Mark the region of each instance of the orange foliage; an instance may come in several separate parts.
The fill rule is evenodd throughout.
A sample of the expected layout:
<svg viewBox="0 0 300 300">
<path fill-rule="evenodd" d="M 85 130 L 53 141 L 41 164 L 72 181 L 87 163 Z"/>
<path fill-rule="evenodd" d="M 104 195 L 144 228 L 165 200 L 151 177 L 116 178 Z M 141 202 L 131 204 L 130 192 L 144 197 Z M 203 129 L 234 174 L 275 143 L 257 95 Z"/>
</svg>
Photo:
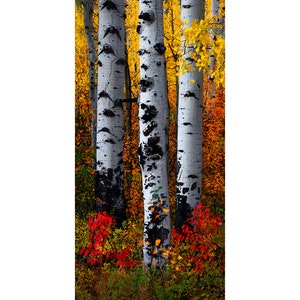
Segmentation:
<svg viewBox="0 0 300 300">
<path fill-rule="evenodd" d="M 221 209 L 221 215 L 224 211 L 225 183 L 225 93 L 224 88 L 217 90 L 215 97 L 209 100 L 206 93 L 204 96 L 203 125 L 203 189 L 202 200 L 204 204 L 215 210 L 217 209 Z M 210 91 L 211 87 L 209 82 L 205 82 L 205 91 Z"/>
</svg>

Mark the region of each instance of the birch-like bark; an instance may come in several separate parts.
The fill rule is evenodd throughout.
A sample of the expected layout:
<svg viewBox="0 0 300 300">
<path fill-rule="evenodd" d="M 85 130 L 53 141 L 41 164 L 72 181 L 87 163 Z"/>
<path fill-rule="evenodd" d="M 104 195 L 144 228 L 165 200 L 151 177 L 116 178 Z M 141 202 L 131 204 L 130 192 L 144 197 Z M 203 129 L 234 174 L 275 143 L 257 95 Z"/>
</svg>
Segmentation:
<svg viewBox="0 0 300 300">
<path fill-rule="evenodd" d="M 168 261 L 168 251 L 170 244 L 171 233 L 170 222 L 170 214 L 168 184 L 168 170 L 167 166 L 168 158 L 167 148 L 168 138 L 167 133 L 169 113 L 167 94 L 166 65 L 164 54 L 165 50 L 164 42 L 163 21 L 163 4 L 161 0 L 155 0 L 143 1 L 141 0 L 139 4 L 139 23 L 137 27 L 137 31 L 140 36 L 140 49 L 138 52 L 140 56 L 140 87 L 139 110 L 139 119 L 140 141 L 138 152 L 140 165 L 142 174 L 143 196 L 144 200 L 144 231 L 143 254 L 143 262 L 146 267 L 163 267 Z"/>
<path fill-rule="evenodd" d="M 88 45 L 89 59 L 89 86 L 90 98 L 92 109 L 91 133 L 91 143 L 92 147 L 96 147 L 96 128 L 97 98 L 97 93 L 96 80 L 95 82 L 96 76 L 96 72 L 95 67 L 97 60 L 95 46 L 93 36 L 93 26 L 94 0 L 82 0 L 84 8 L 84 21 L 86 37 Z"/>
<path fill-rule="evenodd" d="M 125 53 L 124 38 L 124 24 L 125 0 L 99 0 L 99 22 L 98 45 L 98 74 L 97 105 L 97 129 L 96 152 L 96 182 L 95 191 L 96 195 L 100 200 L 96 202 L 96 211 L 107 211 L 116 217 L 118 225 L 121 225 L 121 221 L 125 218 L 125 206 L 123 192 L 123 126 L 124 116 L 122 102 L 124 98 Z"/>
<path fill-rule="evenodd" d="M 218 36 L 223 36 L 224 38 L 224 28 L 221 28 L 221 26 L 224 22 L 224 21 L 220 16 L 220 5 L 219 0 L 212 0 L 210 15 L 211 18 L 214 18 L 214 22 L 211 24 L 210 33 L 210 37 L 211 41 L 215 40 L 217 35 Z M 213 80 L 213 78 L 209 77 L 208 79 L 212 80 L 212 84 L 211 89 L 208 94 L 208 99 L 211 99 L 215 97 L 216 91 L 216 84 Z M 213 53 L 212 53 L 209 58 L 210 61 L 209 66 L 212 71 L 215 67 L 215 61 L 216 61 Z"/>
<path fill-rule="evenodd" d="M 183 74 L 181 73 L 179 78 L 178 121 L 177 144 L 177 181 L 176 204 L 176 216 L 175 225 L 178 229 L 192 214 L 193 210 L 200 201 L 202 186 L 202 121 L 203 99 L 203 72 L 197 69 L 194 62 L 190 57 L 194 47 L 186 48 L 183 40 L 182 52 L 183 58 L 194 69 Z M 181 0 L 181 18 L 183 22 L 183 29 L 187 28 L 191 25 L 191 21 L 195 20 L 199 21 L 204 18 L 205 4 L 205 0 Z"/>
</svg>

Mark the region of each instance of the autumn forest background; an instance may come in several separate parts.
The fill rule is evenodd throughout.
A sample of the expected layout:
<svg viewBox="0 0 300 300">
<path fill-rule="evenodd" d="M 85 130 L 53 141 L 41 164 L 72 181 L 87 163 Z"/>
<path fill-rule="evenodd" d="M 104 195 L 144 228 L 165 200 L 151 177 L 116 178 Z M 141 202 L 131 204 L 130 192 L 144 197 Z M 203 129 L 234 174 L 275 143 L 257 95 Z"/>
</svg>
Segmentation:
<svg viewBox="0 0 300 300">
<path fill-rule="evenodd" d="M 116 241 L 110 262 L 97 271 L 79 251 L 89 245 L 89 216 L 95 216 L 92 206 L 93 171 L 88 162 L 95 155 L 89 149 L 88 108 L 84 109 L 82 121 L 78 121 L 78 93 L 76 97 L 75 63 L 81 66 L 82 90 L 87 96 L 87 68 L 84 30 L 79 38 L 77 21 L 82 17 L 73 1 L 54 0 L 49 3 L 33 0 L 3 1 L 1 8 L 0 28 L 2 45 L 0 50 L 1 96 L 0 124 L 1 140 L 1 187 L 0 191 L 1 207 L 0 229 L 2 240 L 0 249 L 1 265 L 1 299 L 74 299 L 75 295 L 86 299 L 99 298 L 100 290 L 109 298 L 108 290 L 120 295 L 122 290 L 131 299 L 141 292 L 150 298 L 176 298 L 182 291 L 182 297 L 207 292 L 213 295 L 223 294 L 223 287 L 220 264 L 210 258 L 209 265 L 215 267 L 206 269 L 200 274 L 195 274 L 195 260 L 188 267 L 183 255 L 193 255 L 201 243 L 173 239 L 171 252 L 175 241 L 178 246 L 165 273 L 145 273 L 141 265 L 142 219 L 131 217 L 137 209 L 127 212 L 126 228 L 138 224 L 126 236 L 114 225 L 109 241 Z M 234 0 L 226 0 L 226 287 L 226 299 L 300 299 L 299 288 L 300 247 L 299 240 L 299 170 L 300 166 L 298 77 L 300 44 L 297 39 L 298 18 L 297 1 L 291 0 L 284 3 L 254 0 L 250 3 Z M 170 177 L 171 219 L 174 228 L 175 193 L 173 161 Z M 205 204 L 212 216 L 223 218 L 220 207 L 205 199 Z M 79 211 L 75 210 L 75 178 L 82 176 L 86 185 L 77 189 L 76 201 Z M 83 147 L 75 143 L 79 123 L 87 123 L 82 127 Z M 133 266 L 116 267 L 118 261 L 125 264 L 140 263 Z M 208 191 L 203 173 L 203 197 Z M 203 151 L 203 164 L 208 158 L 208 153 Z M 210 232 L 215 236 L 214 230 L 205 232 L 210 242 Z M 169 126 L 177 122 L 173 115 Z M 142 199 L 133 199 L 132 203 L 141 203 Z M 105 223 L 110 225 L 111 219 L 104 218 Z M 208 124 L 203 115 L 203 127 Z M 137 103 L 132 103 L 132 110 L 136 109 Z M 175 145 L 170 135 L 171 148 Z M 221 230 L 220 239 L 221 243 L 224 236 Z M 184 265 L 190 270 L 182 270 Z"/>
<path fill-rule="evenodd" d="M 126 203 L 126 218 L 121 227 L 116 227 L 109 213 L 95 213 L 95 202 L 100 201 L 95 196 L 95 149 L 91 140 L 91 123 L 93 111 L 90 99 L 89 80 L 89 58 L 84 19 L 84 7 L 80 1 L 76 2 L 75 19 L 75 56 L 76 68 L 75 117 L 76 187 L 75 191 L 76 199 L 76 299 L 140 299 L 141 295 L 146 299 L 223 299 L 225 291 L 225 247 L 224 243 L 225 209 L 224 195 L 225 189 L 225 118 L 224 103 L 225 65 L 224 30 L 225 4 L 221 0 L 217 15 L 212 14 L 212 1 L 205 1 L 205 19 L 200 22 L 194 19 L 190 29 L 184 32 L 185 41 L 196 49 L 193 57 L 199 70 L 203 70 L 203 111 L 202 186 L 201 205 L 194 210 L 194 228 L 186 227 L 177 231 L 174 226 L 176 199 L 177 103 L 179 73 L 184 71 L 185 66 L 181 58 L 181 37 L 180 1 L 164 1 L 164 33 L 166 50 L 165 55 L 167 67 L 168 99 L 170 108 L 169 133 L 169 183 L 170 211 L 172 226 L 172 243 L 170 249 L 164 254 L 169 260 L 166 270 L 160 270 L 146 272 L 142 266 L 141 255 L 144 209 L 143 204 L 141 171 L 138 158 L 139 132 L 138 103 L 124 103 L 124 196 Z M 139 37 L 136 29 L 139 22 L 138 1 L 128 0 L 126 7 L 126 45 L 128 76 L 125 89 L 129 98 L 138 98 L 140 91 L 139 56 Z M 97 5 L 94 9 L 94 27 L 97 28 Z M 215 59 L 213 67 L 210 61 L 212 55 Z"/>
</svg>

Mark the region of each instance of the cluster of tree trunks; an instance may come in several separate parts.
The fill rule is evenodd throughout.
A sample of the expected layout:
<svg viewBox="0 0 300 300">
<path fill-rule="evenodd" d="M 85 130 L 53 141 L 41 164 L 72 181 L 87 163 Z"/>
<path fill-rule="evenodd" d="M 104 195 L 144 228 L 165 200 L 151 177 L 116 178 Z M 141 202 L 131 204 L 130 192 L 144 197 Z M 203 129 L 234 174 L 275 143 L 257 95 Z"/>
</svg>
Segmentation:
<svg viewBox="0 0 300 300">
<path fill-rule="evenodd" d="M 148 267 L 153 266 L 163 267 L 168 261 L 166 253 L 170 245 L 171 236 L 170 207 L 168 189 L 168 128 L 169 110 L 167 94 L 167 86 L 163 18 L 163 4 L 161 0 L 139 0 L 139 22 L 136 30 L 140 37 L 140 93 L 138 101 L 139 109 L 140 142 L 138 152 L 141 170 L 144 202 L 144 232 L 143 255 L 144 264 Z M 106 211 L 115 216 L 119 227 L 125 218 L 125 202 L 123 192 L 123 154 L 124 114 L 123 107 L 124 97 L 130 104 L 129 78 L 126 74 L 125 31 L 124 21 L 125 15 L 125 0 L 99 0 L 98 54 L 97 58 L 93 34 L 94 0 L 82 0 L 84 7 L 84 20 L 89 53 L 89 63 L 90 97 L 94 116 L 91 123 L 92 133 L 92 146 L 96 147 L 96 166 L 95 191 L 97 199 L 96 211 Z M 182 39 L 182 58 L 189 62 L 193 70 L 180 75 L 178 85 L 177 187 L 176 214 L 175 226 L 179 228 L 191 215 L 193 210 L 200 201 L 202 174 L 202 114 L 203 74 L 197 70 L 191 57 L 192 47 L 187 50 Z M 204 20 L 205 0 L 181 0 L 181 17 L 184 29 L 190 26 L 192 20 Z M 217 1 L 213 1 L 213 11 L 218 12 Z M 98 78 L 96 86 L 96 63 L 98 68 Z M 127 132 L 130 132 L 130 123 L 127 123 Z M 128 88 L 124 96 L 125 83 Z M 125 106 L 130 110 L 130 105 Z"/>
</svg>

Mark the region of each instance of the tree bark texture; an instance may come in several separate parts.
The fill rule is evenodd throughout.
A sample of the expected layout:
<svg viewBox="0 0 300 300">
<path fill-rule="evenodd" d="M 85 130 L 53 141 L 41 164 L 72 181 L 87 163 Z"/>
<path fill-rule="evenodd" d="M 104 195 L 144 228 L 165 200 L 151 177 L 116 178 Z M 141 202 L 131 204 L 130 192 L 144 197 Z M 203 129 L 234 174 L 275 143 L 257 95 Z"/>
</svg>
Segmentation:
<svg viewBox="0 0 300 300">
<path fill-rule="evenodd" d="M 97 98 L 97 129 L 96 152 L 96 180 L 95 191 L 96 195 L 100 200 L 96 202 L 96 211 L 108 211 L 117 218 L 118 226 L 125 217 L 125 205 L 123 193 L 123 129 L 124 115 L 122 103 L 124 96 L 125 58 L 124 32 L 125 0 L 99 0 L 99 21 L 98 44 L 98 75 Z"/>
<path fill-rule="evenodd" d="M 183 39 L 182 54 L 183 57 L 193 69 L 183 74 L 181 73 L 179 78 L 178 121 L 177 146 L 177 181 L 176 204 L 176 216 L 175 225 L 178 229 L 192 214 L 193 210 L 200 201 L 202 189 L 202 121 L 203 99 L 203 72 L 198 70 L 190 56 L 193 51 L 193 47 L 186 49 Z M 181 18 L 183 22 L 183 29 L 187 28 L 191 25 L 191 21 L 195 20 L 199 21 L 204 18 L 205 6 L 205 1 L 201 0 L 181 0 Z"/>
<path fill-rule="evenodd" d="M 138 52 L 140 57 L 140 87 L 139 110 L 139 120 L 140 140 L 138 152 L 142 176 L 144 207 L 144 229 L 143 260 L 145 267 L 162 267 L 167 263 L 168 259 L 167 251 L 170 245 L 171 232 L 170 223 L 170 211 L 168 187 L 168 169 L 167 165 L 168 159 L 167 147 L 168 139 L 167 133 L 169 114 L 169 108 L 167 94 L 166 64 L 164 55 L 165 49 L 164 43 L 163 20 L 163 4 L 161 0 L 139 0 L 139 22 L 137 28 L 140 38 L 140 48 Z"/>
<path fill-rule="evenodd" d="M 89 86 L 90 98 L 92 109 L 91 133 L 91 143 L 92 147 L 96 147 L 96 128 L 97 98 L 97 88 L 95 80 L 96 78 L 96 70 L 95 70 L 97 59 L 94 41 L 93 36 L 93 26 L 94 0 L 82 0 L 84 8 L 84 19 L 85 31 L 88 45 L 89 59 Z"/>
</svg>

